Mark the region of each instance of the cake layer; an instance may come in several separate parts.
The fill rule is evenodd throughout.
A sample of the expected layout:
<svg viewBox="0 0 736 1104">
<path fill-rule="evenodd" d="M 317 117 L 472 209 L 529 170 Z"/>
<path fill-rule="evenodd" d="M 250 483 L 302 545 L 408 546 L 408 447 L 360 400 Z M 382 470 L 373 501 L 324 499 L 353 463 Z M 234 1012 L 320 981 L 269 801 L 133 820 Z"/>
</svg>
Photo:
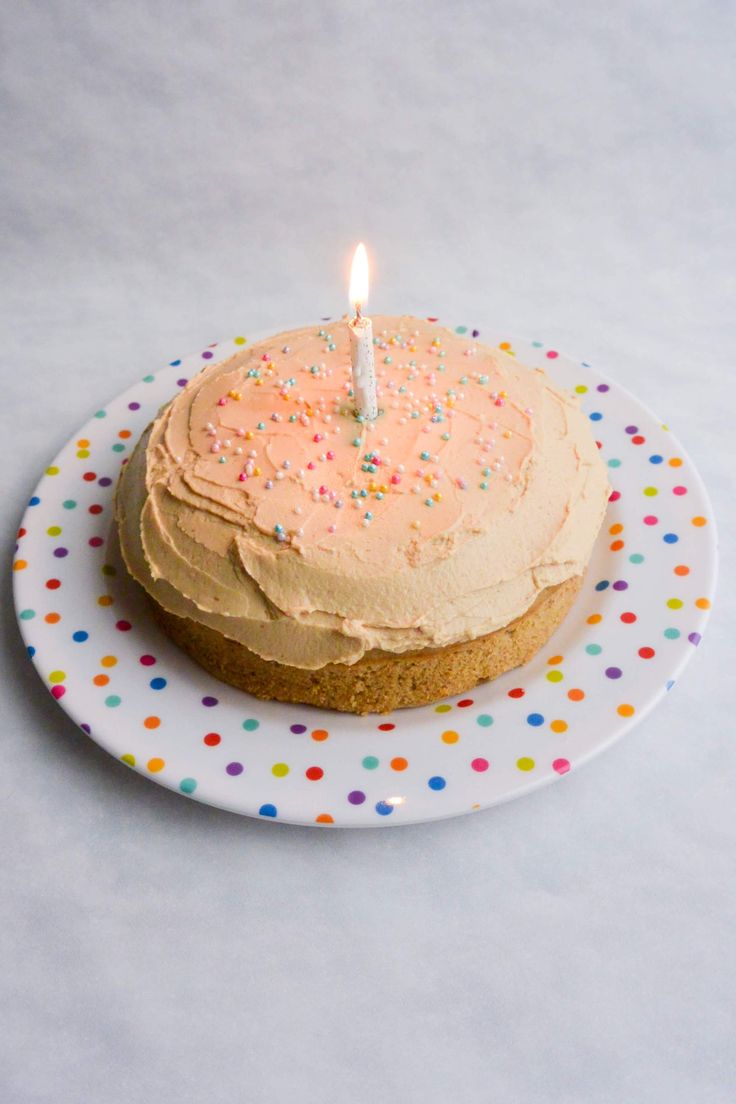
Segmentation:
<svg viewBox="0 0 736 1104">
<path fill-rule="evenodd" d="M 372 650 L 396 654 L 456 644 L 491 634 L 521 616 L 545 589 L 582 574 L 603 517 L 610 488 L 588 424 L 575 399 L 555 388 L 544 373 L 427 321 L 405 318 L 374 318 L 380 415 L 374 422 L 359 421 L 352 410 L 348 331 L 344 321 L 280 334 L 203 371 L 159 414 L 126 466 L 116 498 L 122 552 L 130 571 L 164 609 L 217 631 L 266 660 L 312 671 L 333 663 L 353 664 Z"/>
</svg>

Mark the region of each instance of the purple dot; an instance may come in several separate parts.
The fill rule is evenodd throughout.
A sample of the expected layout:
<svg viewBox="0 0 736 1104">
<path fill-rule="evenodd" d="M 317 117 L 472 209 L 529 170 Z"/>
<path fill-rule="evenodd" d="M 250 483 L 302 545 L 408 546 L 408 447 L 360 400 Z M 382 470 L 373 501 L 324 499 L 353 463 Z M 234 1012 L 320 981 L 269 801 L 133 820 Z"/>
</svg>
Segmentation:
<svg viewBox="0 0 736 1104">
<path fill-rule="evenodd" d="M 614 667 L 610 667 L 605 670 L 606 676 L 611 679 L 618 679 L 622 676 L 622 672 L 620 668 Z"/>
<path fill-rule="evenodd" d="M 625 432 L 630 435 L 635 435 L 638 431 L 638 427 L 634 425 L 630 425 L 626 427 Z"/>
<path fill-rule="evenodd" d="M 307 730 L 305 725 L 301 724 L 294 724 L 290 726 L 290 731 L 295 734 L 302 734 Z"/>
<path fill-rule="evenodd" d="M 202 353 L 202 358 L 207 359 L 211 359 L 213 355 L 211 351 L 206 351 Z"/>
<path fill-rule="evenodd" d="M 354 805 L 359 805 L 365 802 L 366 798 L 365 793 L 359 790 L 353 790 L 348 795 L 348 802 Z"/>
<path fill-rule="evenodd" d="M 102 477 L 98 480 L 98 484 L 103 487 L 109 487 L 112 483 L 112 479 L 109 477 Z"/>
<path fill-rule="evenodd" d="M 244 771 L 243 764 L 237 761 L 234 761 L 227 764 L 226 771 L 229 775 L 234 776 L 238 776 Z"/>
<path fill-rule="evenodd" d="M 696 632 L 693 632 L 688 635 L 689 642 L 695 646 L 698 646 L 702 638 L 700 633 Z"/>
<path fill-rule="evenodd" d="M 609 392 L 610 388 L 608 384 L 602 383 L 597 386 L 597 391 L 603 393 Z"/>
<path fill-rule="evenodd" d="M 58 558 L 65 558 L 68 554 L 68 550 L 64 547 L 59 547 L 54 550 L 54 556 Z"/>
<path fill-rule="evenodd" d="M 85 732 L 87 735 L 91 735 L 91 728 L 89 724 L 83 723 L 80 726 L 81 730 Z"/>
<path fill-rule="evenodd" d="M 185 378 L 181 378 L 177 380 L 177 384 L 179 387 L 183 387 L 187 384 L 188 380 Z"/>
<path fill-rule="evenodd" d="M 140 404 L 137 402 L 132 402 L 128 404 L 128 408 L 132 411 L 136 411 L 140 408 Z"/>
<path fill-rule="evenodd" d="M 218 703 L 218 699 L 214 697 L 210 696 L 206 696 L 201 699 L 203 706 L 208 707 L 215 707 Z"/>
<path fill-rule="evenodd" d="M 628 583 L 623 580 L 618 580 L 613 583 L 613 589 L 617 591 L 623 591 L 628 589 Z"/>
</svg>

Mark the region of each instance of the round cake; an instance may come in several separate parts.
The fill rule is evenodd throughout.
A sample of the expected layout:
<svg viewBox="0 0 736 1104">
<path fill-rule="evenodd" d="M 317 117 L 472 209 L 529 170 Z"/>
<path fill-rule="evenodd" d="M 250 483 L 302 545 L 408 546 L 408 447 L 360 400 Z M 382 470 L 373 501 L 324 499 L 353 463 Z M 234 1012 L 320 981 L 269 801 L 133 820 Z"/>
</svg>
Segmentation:
<svg viewBox="0 0 736 1104">
<path fill-rule="evenodd" d="M 162 629 L 195 660 L 217 677 L 257 696 L 361 713 L 384 712 L 457 694 L 528 661 L 558 627 L 576 596 L 605 512 L 609 491 L 605 467 L 577 399 L 555 388 L 543 371 L 528 369 L 511 355 L 412 316 L 373 318 L 380 414 L 369 422 L 353 410 L 348 327 L 343 321 L 282 333 L 201 371 L 164 409 L 144 434 L 123 470 L 115 499 L 122 556 L 132 576 L 147 590 Z"/>
</svg>

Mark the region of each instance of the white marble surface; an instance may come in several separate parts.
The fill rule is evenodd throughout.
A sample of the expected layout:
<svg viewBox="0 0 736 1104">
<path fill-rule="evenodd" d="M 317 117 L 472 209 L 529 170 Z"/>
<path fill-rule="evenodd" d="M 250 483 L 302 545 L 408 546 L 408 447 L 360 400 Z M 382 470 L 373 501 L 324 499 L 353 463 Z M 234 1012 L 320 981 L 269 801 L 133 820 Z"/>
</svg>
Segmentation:
<svg viewBox="0 0 736 1104">
<path fill-rule="evenodd" d="M 490 320 L 598 363 L 669 420 L 697 462 L 713 495 L 725 561 L 717 608 L 700 650 L 671 696 L 627 740 L 561 783 L 492 812 L 423 827 L 350 833 L 296 829 L 238 819 L 165 792 L 110 760 L 76 730 L 43 690 L 17 639 L 7 578 L 3 588 L 2 834 L 0 1099 L 6 1104 L 168 1104 L 175 1101 L 418 1102 L 613 1104 L 729 1104 L 734 1098 L 734 869 L 733 572 L 734 120 L 734 6 L 712 1 L 599 4 L 426 2 L 296 4 L 247 2 L 89 4 L 35 0 L 4 11 L 3 256 L 2 529 L 9 559 L 12 531 L 41 468 L 90 412 L 142 372 L 222 336 L 296 323 L 343 309 L 346 260 L 357 237 L 368 240 L 378 261 L 372 307 Z"/>
</svg>

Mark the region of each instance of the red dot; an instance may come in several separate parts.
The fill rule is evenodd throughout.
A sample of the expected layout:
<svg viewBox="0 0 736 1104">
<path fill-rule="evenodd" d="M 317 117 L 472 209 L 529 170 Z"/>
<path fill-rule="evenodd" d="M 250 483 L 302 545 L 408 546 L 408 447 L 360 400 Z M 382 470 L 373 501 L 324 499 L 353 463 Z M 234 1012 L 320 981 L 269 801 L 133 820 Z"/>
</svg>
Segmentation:
<svg viewBox="0 0 736 1104">
<path fill-rule="evenodd" d="M 620 617 L 621 621 L 627 624 L 633 623 L 637 620 L 637 616 L 632 612 L 623 612 Z"/>
<path fill-rule="evenodd" d="M 599 450 L 602 449 L 603 446 L 601 441 L 596 440 L 595 442 L 596 446 Z"/>
<path fill-rule="evenodd" d="M 66 691 L 64 685 L 54 685 L 51 689 L 51 693 L 57 700 L 64 696 Z"/>
<path fill-rule="evenodd" d="M 94 537 L 90 538 L 88 543 L 92 547 L 96 548 L 101 546 L 104 542 L 103 538 L 98 536 L 99 537 Z"/>
<path fill-rule="evenodd" d="M 22 527 L 18 530 L 17 539 L 21 539 L 22 537 L 26 535 L 27 530 Z"/>
<path fill-rule="evenodd" d="M 85 472 L 83 475 L 83 479 L 89 482 L 93 481 L 97 479 L 96 473 L 92 472 Z"/>
<path fill-rule="evenodd" d="M 203 741 L 206 745 L 212 747 L 217 746 L 221 741 L 221 737 L 219 733 L 211 732 L 204 736 Z"/>
<path fill-rule="evenodd" d="M 103 506 L 99 504 L 94 504 L 89 507 L 89 513 L 94 515 L 98 515 L 103 512 Z"/>
<path fill-rule="evenodd" d="M 323 777 L 324 773 L 323 769 L 317 766 L 308 767 L 305 773 L 307 779 L 314 781 L 319 780 Z"/>
<path fill-rule="evenodd" d="M 126 620 L 120 620 L 116 622 L 116 627 L 120 632 L 129 631 L 132 627 L 131 623 Z"/>
<path fill-rule="evenodd" d="M 524 689 L 520 688 L 514 688 L 508 692 L 508 697 L 516 699 L 523 697 L 525 693 Z"/>
<path fill-rule="evenodd" d="M 645 524 L 649 526 L 653 526 L 658 524 L 658 518 L 653 515 L 646 515 L 643 520 Z"/>
<path fill-rule="evenodd" d="M 640 435 L 636 435 L 631 438 L 632 443 L 636 445 L 640 445 L 645 443 L 645 438 Z"/>
<path fill-rule="evenodd" d="M 61 580 L 54 578 L 52 578 L 47 580 L 45 585 L 48 589 L 53 590 L 58 589 L 61 585 Z"/>
<path fill-rule="evenodd" d="M 464 708 L 474 705 L 473 699 L 463 699 L 457 702 L 458 707 Z"/>
<path fill-rule="evenodd" d="M 621 493 L 618 491 L 613 491 L 609 497 L 609 502 L 614 502 L 618 501 L 621 497 Z"/>
<path fill-rule="evenodd" d="M 392 723 L 383 723 L 378 725 L 378 729 L 381 731 L 391 731 L 395 729 L 395 725 Z"/>
<path fill-rule="evenodd" d="M 156 658 L 149 654 L 145 654 L 140 656 L 139 661 L 141 665 L 146 666 L 153 666 L 156 662 Z"/>
<path fill-rule="evenodd" d="M 655 650 L 653 648 L 646 646 L 639 648 L 638 654 L 641 658 L 648 659 L 652 658 L 655 654 Z"/>
</svg>

